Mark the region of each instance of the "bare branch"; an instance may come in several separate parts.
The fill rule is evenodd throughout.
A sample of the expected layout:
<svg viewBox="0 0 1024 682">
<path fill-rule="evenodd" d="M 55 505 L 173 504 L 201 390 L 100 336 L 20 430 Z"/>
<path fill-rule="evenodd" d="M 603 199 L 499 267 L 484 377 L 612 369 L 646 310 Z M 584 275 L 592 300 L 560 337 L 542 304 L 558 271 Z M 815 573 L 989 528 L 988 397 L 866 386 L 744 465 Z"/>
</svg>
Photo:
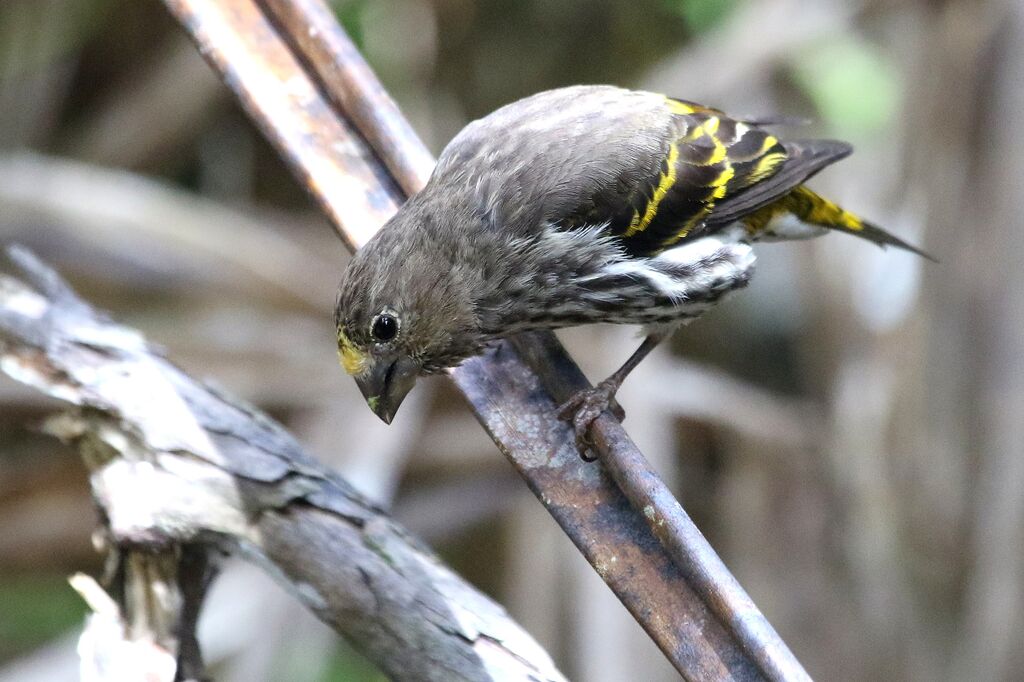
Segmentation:
<svg viewBox="0 0 1024 682">
<path fill-rule="evenodd" d="M 77 407 L 47 423 L 50 432 L 78 447 L 91 471 L 93 494 L 107 522 L 106 542 L 116 558 L 108 597 L 95 585 L 78 584 L 99 608 L 89 627 L 93 667 L 109 674 L 95 679 L 121 679 L 106 666 L 131 664 L 162 674 L 167 655 L 177 662 L 179 679 L 201 679 L 201 665 L 193 629 L 210 571 L 207 561 L 221 550 L 238 554 L 260 564 L 303 602 L 398 680 L 563 679 L 544 651 L 496 604 L 462 580 L 398 525 L 305 453 L 288 432 L 262 414 L 196 382 L 155 352 L 136 331 L 118 325 L 89 307 L 53 272 L 24 250 L 11 251 L 34 290 L 12 277 L 0 277 L 0 368 L 12 376 Z"/>
</svg>

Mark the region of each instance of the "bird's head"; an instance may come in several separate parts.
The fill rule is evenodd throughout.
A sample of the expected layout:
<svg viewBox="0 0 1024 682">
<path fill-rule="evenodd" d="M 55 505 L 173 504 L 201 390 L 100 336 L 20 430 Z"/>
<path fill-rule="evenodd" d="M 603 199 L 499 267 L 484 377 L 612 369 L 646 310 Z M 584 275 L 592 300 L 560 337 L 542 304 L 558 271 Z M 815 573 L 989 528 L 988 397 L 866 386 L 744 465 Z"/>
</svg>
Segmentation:
<svg viewBox="0 0 1024 682">
<path fill-rule="evenodd" d="M 388 424 L 420 375 L 436 373 L 453 366 L 480 350 L 483 343 L 475 315 L 471 275 L 462 266 L 454 264 L 452 254 L 423 241 L 429 238 L 429 231 L 402 229 L 402 211 L 353 257 L 344 274 L 338 295 L 335 313 L 339 359 L 345 370 L 353 376 L 371 410 Z"/>
</svg>

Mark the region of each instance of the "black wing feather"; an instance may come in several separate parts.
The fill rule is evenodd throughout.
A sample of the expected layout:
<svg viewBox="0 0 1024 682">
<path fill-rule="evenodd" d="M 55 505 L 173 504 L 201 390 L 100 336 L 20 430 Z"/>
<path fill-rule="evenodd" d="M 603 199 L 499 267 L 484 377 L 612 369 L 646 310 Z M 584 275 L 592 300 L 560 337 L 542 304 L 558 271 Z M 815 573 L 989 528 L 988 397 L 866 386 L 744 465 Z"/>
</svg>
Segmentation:
<svg viewBox="0 0 1024 682">
<path fill-rule="evenodd" d="M 785 141 L 780 143 L 786 152 L 786 159 L 775 173 L 717 202 L 705 221 L 706 227 L 711 230 L 725 226 L 779 199 L 827 166 L 849 155 L 853 148 L 845 142 L 829 140 L 807 140 L 803 141 Z"/>
</svg>

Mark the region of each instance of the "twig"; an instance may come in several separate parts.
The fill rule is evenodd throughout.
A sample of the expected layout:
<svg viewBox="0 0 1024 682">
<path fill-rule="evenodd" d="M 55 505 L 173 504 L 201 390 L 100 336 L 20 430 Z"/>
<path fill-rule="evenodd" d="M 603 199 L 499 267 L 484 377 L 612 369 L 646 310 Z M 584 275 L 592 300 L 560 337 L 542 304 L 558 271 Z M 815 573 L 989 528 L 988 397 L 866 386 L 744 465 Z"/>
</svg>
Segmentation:
<svg viewBox="0 0 1024 682">
<path fill-rule="evenodd" d="M 414 194 L 424 187 L 434 165 L 434 160 L 359 52 L 340 28 L 329 8 L 318 0 L 255 0 L 276 24 L 282 39 L 286 41 L 339 112 L 366 140 L 406 195 Z"/>
<path fill-rule="evenodd" d="M 586 385 L 585 379 L 550 334 L 534 334 L 465 363 L 450 374 L 484 427 L 588 560 L 680 672 L 692 679 L 807 679 L 806 673 L 742 590 L 613 418 L 605 414 L 594 426 L 605 458 L 629 497 L 654 513 L 640 515 L 601 469 L 580 463 L 569 428 L 555 418 L 556 390 L 566 393 Z M 165 0 L 208 58 L 338 226 L 341 237 L 352 247 L 363 245 L 406 197 L 425 183 L 427 169 L 419 162 L 421 146 L 321 0 Z M 626 470 L 644 474 L 646 482 L 659 486 L 659 495 L 650 496 Z M 542 383 L 538 375 L 558 376 L 557 386 Z M 400 156 L 392 150 L 414 150 Z"/>
<path fill-rule="evenodd" d="M 604 454 L 602 461 L 617 484 L 635 508 L 642 511 L 644 519 L 698 594 L 706 601 L 713 612 L 725 621 L 728 629 L 742 644 L 750 657 L 756 661 L 765 677 L 774 680 L 809 679 L 790 651 L 723 563 L 643 455 L 613 419 L 604 415 L 593 429 L 595 444 Z M 589 386 L 581 371 L 565 356 L 565 352 L 550 335 L 523 335 L 536 337 L 531 345 L 525 338 L 516 339 L 516 344 L 540 376 L 543 384 L 559 402 L 566 400 L 575 392 Z M 532 355 L 533 348 L 542 348 L 547 355 L 564 356 L 555 365 Z"/>
<path fill-rule="evenodd" d="M 109 661 L 164 673 L 168 655 L 180 673 L 200 677 L 201 663 L 193 636 L 198 607 L 209 577 L 206 552 L 232 551 L 257 563 L 397 680 L 563 680 L 545 652 L 497 605 L 454 574 L 404 530 L 305 453 L 286 431 L 262 414 L 197 383 L 159 355 L 136 332 L 113 323 L 80 300 L 55 273 L 21 250 L 14 255 L 36 291 L 11 277 L 0 277 L 0 368 L 16 378 L 78 407 L 49 422 L 48 430 L 79 447 L 90 469 L 93 494 L 108 525 L 109 545 L 119 559 L 111 596 L 98 602 L 115 604 L 117 609 L 103 608 L 89 630 L 98 671 Z M 112 676 L 96 679 L 142 679 Z"/>
</svg>

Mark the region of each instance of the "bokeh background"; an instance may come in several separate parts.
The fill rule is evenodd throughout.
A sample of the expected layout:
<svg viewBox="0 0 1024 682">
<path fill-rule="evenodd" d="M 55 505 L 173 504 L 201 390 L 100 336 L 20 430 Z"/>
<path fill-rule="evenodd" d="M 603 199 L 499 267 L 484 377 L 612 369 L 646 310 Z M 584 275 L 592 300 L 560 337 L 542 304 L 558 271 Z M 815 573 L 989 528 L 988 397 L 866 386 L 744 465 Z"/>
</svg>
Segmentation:
<svg viewBox="0 0 1024 682">
<path fill-rule="evenodd" d="M 790 136 L 834 136 L 854 142 L 857 153 L 812 181 L 812 186 L 937 255 L 938 265 L 837 234 L 810 243 L 759 246 L 759 270 L 749 289 L 685 330 L 633 374 L 621 393 L 629 430 L 814 677 L 832 680 L 1018 680 L 1024 659 L 1024 4 L 1007 0 L 343 0 L 333 7 L 434 152 L 469 120 L 534 91 L 584 81 L 654 89 L 748 115 L 781 113 L 815 120 Z M 86 297 L 143 331 L 181 365 L 272 412 L 317 453 L 428 541 L 462 573 L 502 602 L 548 648 L 570 678 L 591 681 L 676 679 L 669 666 L 558 530 L 443 379 L 422 382 L 390 429 L 377 421 L 335 361 L 329 308 L 346 253 L 322 217 L 156 0 L 5 0 L 0 3 L 0 242 L 21 241 L 58 266 Z M 95 518 L 78 457 L 34 429 L 55 405 L 4 377 L 0 379 L 0 680 L 75 680 L 75 637 L 85 608 L 64 581 L 69 572 L 101 568 L 89 541 Z M 380 674 L 252 568 L 237 564 L 219 580 L 201 634 L 217 680 L 365 680 Z M 561 334 L 591 377 L 602 378 L 633 349 L 632 329 L 592 328 Z"/>
</svg>

